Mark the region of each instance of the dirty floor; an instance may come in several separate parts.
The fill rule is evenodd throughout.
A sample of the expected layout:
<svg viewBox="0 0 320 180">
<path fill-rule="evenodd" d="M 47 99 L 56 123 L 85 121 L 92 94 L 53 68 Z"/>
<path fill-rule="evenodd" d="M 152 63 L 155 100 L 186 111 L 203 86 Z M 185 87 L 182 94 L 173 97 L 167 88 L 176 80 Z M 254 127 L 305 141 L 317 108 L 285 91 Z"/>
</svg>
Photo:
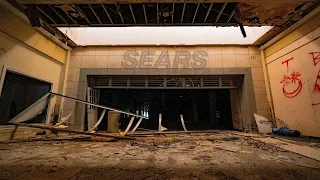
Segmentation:
<svg viewBox="0 0 320 180">
<path fill-rule="evenodd" d="M 102 139 L 89 139 L 83 138 L 63 139 L 66 135 L 59 135 L 60 139 L 32 140 L 0 144 L 0 179 L 105 179 L 120 180 L 133 179 L 218 179 L 256 179 L 320 179 L 320 162 L 316 160 L 279 148 L 270 144 L 259 141 L 259 137 L 254 138 L 229 131 L 222 131 L 215 133 L 162 135 L 149 137 L 137 137 L 137 140 L 115 141 L 106 142 Z M 314 146 L 320 150 L 319 146 Z"/>
</svg>

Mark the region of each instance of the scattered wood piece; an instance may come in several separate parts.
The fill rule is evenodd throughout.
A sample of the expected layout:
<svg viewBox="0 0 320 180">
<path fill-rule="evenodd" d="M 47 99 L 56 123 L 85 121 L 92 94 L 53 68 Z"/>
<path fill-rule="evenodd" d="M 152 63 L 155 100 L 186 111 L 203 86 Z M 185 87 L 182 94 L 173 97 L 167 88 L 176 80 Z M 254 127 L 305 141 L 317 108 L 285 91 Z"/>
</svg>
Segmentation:
<svg viewBox="0 0 320 180">
<path fill-rule="evenodd" d="M 119 136 L 111 135 L 100 133 L 94 133 L 79 131 L 66 129 L 62 129 L 50 126 L 40 125 L 29 124 L 19 123 L 9 123 L 18 126 L 25 126 L 30 127 L 43 129 L 47 129 L 51 130 L 64 132 L 78 134 L 82 134 L 96 136 L 106 137 L 110 137 L 118 139 L 127 140 L 135 140 L 135 138 L 131 137 L 123 137 Z"/>
</svg>

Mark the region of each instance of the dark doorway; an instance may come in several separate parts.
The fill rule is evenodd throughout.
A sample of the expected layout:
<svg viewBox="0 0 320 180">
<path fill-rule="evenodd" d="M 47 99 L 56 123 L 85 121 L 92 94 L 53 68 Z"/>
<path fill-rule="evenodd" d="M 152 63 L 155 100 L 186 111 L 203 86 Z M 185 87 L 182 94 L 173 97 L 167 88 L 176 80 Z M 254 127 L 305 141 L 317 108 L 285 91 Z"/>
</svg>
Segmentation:
<svg viewBox="0 0 320 180">
<path fill-rule="evenodd" d="M 51 84 L 46 82 L 35 79 L 12 72 L 8 71 L 6 73 L 1 95 L 0 100 L 0 113 L 1 115 L 0 120 L 0 124 L 3 125 L 7 124 L 7 122 L 27 108 L 29 106 L 39 99 L 48 92 L 49 92 L 51 88 Z M 28 122 L 39 123 L 44 121 L 46 117 L 47 109 L 39 115 L 33 119 Z"/>
<path fill-rule="evenodd" d="M 232 124 L 230 94 L 228 89 L 204 89 L 200 90 L 176 89 L 165 90 L 161 89 L 157 90 L 148 89 L 100 89 L 100 104 L 135 113 L 141 115 L 147 116 L 151 119 L 145 121 L 138 127 L 152 129 L 157 129 L 158 125 L 159 113 L 162 113 L 162 125 L 171 130 L 182 130 L 180 118 L 181 113 L 183 116 L 188 130 L 217 129 L 233 129 Z M 122 115 L 121 120 L 121 128 L 125 128 L 130 118 L 126 115 Z M 99 126 L 99 130 L 106 129 L 107 116 Z"/>
</svg>

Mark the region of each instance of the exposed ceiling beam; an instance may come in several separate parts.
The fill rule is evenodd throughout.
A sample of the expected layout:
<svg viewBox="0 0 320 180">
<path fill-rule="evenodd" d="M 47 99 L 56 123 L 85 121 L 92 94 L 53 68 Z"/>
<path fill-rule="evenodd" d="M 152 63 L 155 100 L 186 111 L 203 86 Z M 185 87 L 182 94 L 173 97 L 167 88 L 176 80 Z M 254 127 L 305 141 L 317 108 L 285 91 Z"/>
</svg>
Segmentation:
<svg viewBox="0 0 320 180">
<path fill-rule="evenodd" d="M 175 3 L 173 3 L 172 12 L 172 23 L 174 23 L 174 15 Z"/>
<path fill-rule="evenodd" d="M 48 5 L 51 10 L 58 16 L 59 16 L 59 18 L 65 22 L 67 25 L 68 23 L 62 16 L 59 12 L 54 9 L 55 8 L 50 5 Z"/>
<path fill-rule="evenodd" d="M 217 23 L 221 15 L 226 7 L 228 3 L 224 3 L 224 4 L 219 12 L 219 13 L 216 18 L 215 23 Z"/>
<path fill-rule="evenodd" d="M 157 23 L 159 23 L 159 7 L 158 2 L 156 8 L 157 6 Z"/>
<path fill-rule="evenodd" d="M 65 12 L 69 19 L 71 19 L 74 24 L 78 24 L 77 23 L 68 13 L 69 12 Z"/>
<path fill-rule="evenodd" d="M 213 4 L 212 2 L 207 10 L 207 13 L 206 14 L 203 22 L 205 23 L 211 11 Z"/>
<path fill-rule="evenodd" d="M 173 3 L 171 2 L 180 3 L 222 3 L 229 2 L 227 3 L 234 2 L 242 2 L 246 3 L 250 2 L 261 3 L 271 3 L 279 1 L 277 0 L 272 1 L 274 2 L 270 2 L 270 0 L 219 0 L 174 0 L 176 1 L 170 0 L 107 0 L 109 1 L 103 0 L 18 0 L 20 3 L 25 4 L 113 4 L 118 3 L 122 4 L 131 3 Z M 286 0 L 286 3 L 309 2 L 315 2 L 318 0 Z"/>
<path fill-rule="evenodd" d="M 122 14 L 120 10 L 120 6 L 121 5 L 117 4 L 115 5 L 118 13 L 120 17 L 123 24 L 124 24 L 124 20 Z"/>
<path fill-rule="evenodd" d="M 146 25 L 148 22 L 147 13 L 146 12 L 145 5 L 143 4 L 144 17 L 145 19 Z"/>
<path fill-rule="evenodd" d="M 197 15 L 198 10 L 200 5 L 200 4 L 199 2 L 195 11 L 194 16 L 192 22 L 193 24 Z"/>
<path fill-rule="evenodd" d="M 37 6 L 35 7 L 43 14 L 51 21 L 55 24 L 57 24 L 55 20 L 44 12 L 42 9 Z"/>
<path fill-rule="evenodd" d="M 129 6 L 133 20 L 136 25 L 136 21 L 135 17 L 132 6 L 130 3 Z"/>
<path fill-rule="evenodd" d="M 107 15 L 107 17 L 108 17 L 110 22 L 111 22 L 112 25 L 113 23 L 113 21 L 111 17 L 104 4 L 102 4 L 102 8 L 103 6 L 104 11 Z"/>
<path fill-rule="evenodd" d="M 186 5 L 186 3 L 184 3 L 182 12 L 181 21 L 182 24 L 184 16 Z"/>
<path fill-rule="evenodd" d="M 99 17 L 96 13 L 92 6 L 89 4 L 88 5 L 89 7 L 93 13 L 95 17 L 96 17 L 100 24 L 102 24 L 102 23 Z"/>
<path fill-rule="evenodd" d="M 79 6 L 75 4 L 74 7 L 75 7 L 78 12 L 79 10 L 79 12 L 82 16 L 83 17 L 84 17 L 88 24 L 91 25 L 91 23 L 86 15 Z"/>
<path fill-rule="evenodd" d="M 234 15 L 235 14 L 235 10 L 233 10 L 229 17 L 227 21 L 228 24 L 229 22 Z"/>
</svg>

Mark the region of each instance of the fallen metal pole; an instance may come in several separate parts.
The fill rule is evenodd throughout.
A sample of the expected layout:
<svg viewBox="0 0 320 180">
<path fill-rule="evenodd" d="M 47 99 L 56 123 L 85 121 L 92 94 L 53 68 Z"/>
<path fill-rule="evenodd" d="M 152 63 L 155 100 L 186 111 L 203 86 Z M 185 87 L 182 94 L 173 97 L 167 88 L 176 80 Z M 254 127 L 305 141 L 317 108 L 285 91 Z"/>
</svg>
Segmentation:
<svg viewBox="0 0 320 180">
<path fill-rule="evenodd" d="M 133 136 L 138 135 L 136 136 L 143 135 L 153 135 L 168 134 L 182 134 L 197 133 L 215 133 L 221 131 L 219 130 L 208 130 L 204 131 L 174 131 L 158 132 L 159 131 L 154 132 L 140 133 L 130 133 L 126 134 L 129 136 Z"/>
<path fill-rule="evenodd" d="M 18 126 L 23 126 L 35 128 L 46 129 L 56 131 L 66 132 L 67 133 L 82 134 L 96 136 L 105 137 L 109 137 L 118 139 L 129 140 L 135 140 L 135 138 L 129 137 L 124 137 L 111 135 L 100 133 L 94 133 L 78 131 L 66 129 L 62 129 L 54 127 L 45 126 L 39 125 L 30 124 L 18 123 L 8 123 L 10 124 Z"/>
<path fill-rule="evenodd" d="M 104 106 L 97 104 L 92 103 L 82 100 L 67 96 L 64 95 L 51 92 L 48 92 L 51 94 L 62 97 L 75 100 L 76 102 L 80 102 L 85 104 L 90 105 L 101 108 L 110 110 L 122 113 L 129 115 L 131 115 L 137 117 L 141 117 L 145 119 L 150 119 L 147 117 L 143 116 L 132 113 L 131 113 L 117 109 L 105 106 Z"/>
</svg>

